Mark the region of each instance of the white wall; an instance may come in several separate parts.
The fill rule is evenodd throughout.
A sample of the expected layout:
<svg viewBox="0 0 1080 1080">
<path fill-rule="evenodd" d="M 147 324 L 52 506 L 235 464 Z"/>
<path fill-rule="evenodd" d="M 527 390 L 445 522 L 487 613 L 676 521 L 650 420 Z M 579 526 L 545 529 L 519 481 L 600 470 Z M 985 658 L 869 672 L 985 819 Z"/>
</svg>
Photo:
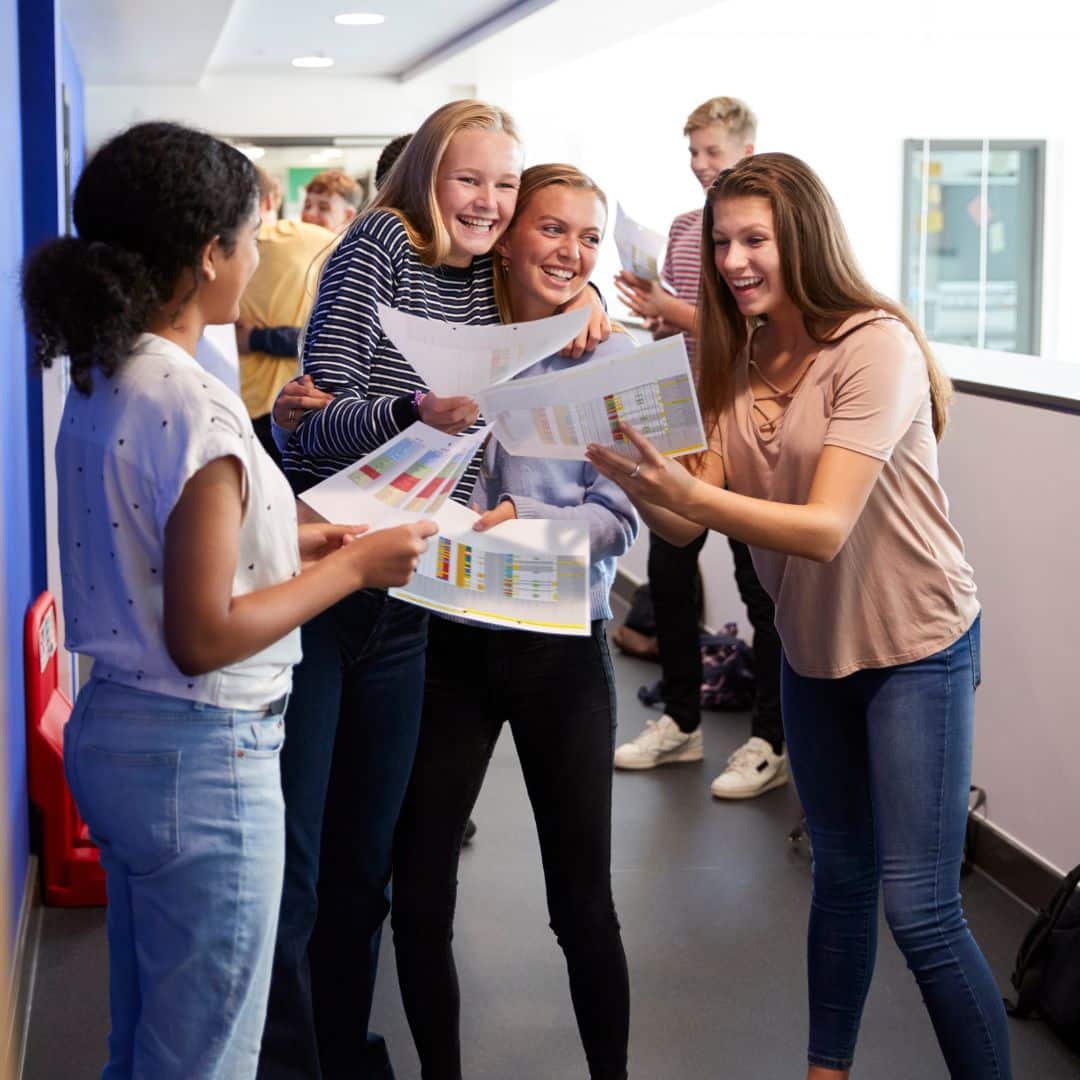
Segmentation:
<svg viewBox="0 0 1080 1080">
<path fill-rule="evenodd" d="M 1080 711 L 1077 701 L 1078 662 L 1073 631 L 1080 595 L 1080 493 L 1074 471 L 1080 460 L 1080 417 L 968 395 L 956 395 L 950 426 L 941 448 L 942 477 L 951 500 L 951 516 L 963 535 L 983 606 L 983 685 L 977 697 L 977 728 L 973 781 L 987 790 L 990 822 L 1064 872 L 1080 861 L 1076 824 L 1080 817 Z"/>
<path fill-rule="evenodd" d="M 1065 28 L 1057 0 L 1029 0 L 1019 23 L 1017 7 L 1003 0 L 918 2 L 842 0 L 772 0 L 767 6 L 723 3 L 501 89 L 526 135 L 530 162 L 567 159 L 583 167 L 642 221 L 663 230 L 674 214 L 701 203 L 701 192 L 689 172 L 682 125 L 693 106 L 717 93 L 743 97 L 760 117 L 758 150 L 784 150 L 805 158 L 821 175 L 839 205 L 865 271 L 877 286 L 896 296 L 900 284 L 903 144 L 905 138 L 1035 138 L 1048 140 L 1043 354 L 1080 361 L 1080 321 L 1069 318 L 1069 306 L 1080 291 L 1080 261 L 1065 255 L 1080 246 L 1080 205 L 1065 203 L 1065 192 L 1080 190 L 1080 125 L 1077 121 L 1076 32 Z M 614 270 L 614 253 L 607 244 L 605 269 Z"/>
<path fill-rule="evenodd" d="M 306 136 L 378 134 L 394 135 L 413 130 L 434 109 L 446 101 L 473 95 L 476 87 L 429 78 L 402 84 L 390 79 L 307 76 L 289 71 L 281 79 L 205 78 L 198 85 L 86 86 L 88 148 L 96 148 L 104 139 L 131 124 L 146 120 L 169 120 L 186 123 L 220 135 L 295 135 Z"/>
</svg>

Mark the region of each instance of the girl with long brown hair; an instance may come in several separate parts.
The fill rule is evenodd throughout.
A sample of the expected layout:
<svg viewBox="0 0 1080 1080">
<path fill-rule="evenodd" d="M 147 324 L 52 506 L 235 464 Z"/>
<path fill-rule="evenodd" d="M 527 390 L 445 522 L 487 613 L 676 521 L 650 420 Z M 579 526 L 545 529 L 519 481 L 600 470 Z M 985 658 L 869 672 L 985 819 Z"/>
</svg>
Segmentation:
<svg viewBox="0 0 1080 1080">
<path fill-rule="evenodd" d="M 650 526 L 675 543 L 688 543 L 708 527 L 749 543 L 762 582 L 773 598 L 783 650 L 782 709 L 793 772 L 808 820 L 815 858 L 808 948 L 810 1025 L 808 1078 L 847 1077 L 874 962 L 879 888 L 891 931 L 917 979 L 952 1076 L 972 1080 L 1011 1076 L 1005 1015 L 992 974 L 963 920 L 959 884 L 971 764 L 975 689 L 979 682 L 979 608 L 974 581 L 938 478 L 937 441 L 945 427 L 949 388 L 922 335 L 901 308 L 872 289 L 859 272 L 834 203 L 812 169 L 790 155 L 763 153 L 720 173 L 710 190 L 703 220 L 700 323 L 701 401 L 711 443 L 695 474 L 664 458 L 637 431 L 626 432 L 642 454 L 636 466 L 596 446 L 589 459 L 629 494 Z"/>
</svg>

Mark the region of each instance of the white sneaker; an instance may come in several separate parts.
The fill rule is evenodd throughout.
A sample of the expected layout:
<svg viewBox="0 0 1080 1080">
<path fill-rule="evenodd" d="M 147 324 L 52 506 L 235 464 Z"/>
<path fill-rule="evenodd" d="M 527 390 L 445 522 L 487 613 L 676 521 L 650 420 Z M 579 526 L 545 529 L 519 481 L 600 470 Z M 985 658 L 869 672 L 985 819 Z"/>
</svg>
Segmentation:
<svg viewBox="0 0 1080 1080">
<path fill-rule="evenodd" d="M 732 754 L 724 771 L 712 781 L 710 790 L 714 797 L 724 799 L 741 799 L 754 797 L 787 783 L 790 778 L 786 753 L 776 754 L 768 741 L 757 737 L 752 737 Z"/>
<path fill-rule="evenodd" d="M 700 727 L 691 733 L 684 733 L 669 715 L 665 714 L 658 720 L 648 720 L 642 733 L 635 739 L 618 747 L 615 752 L 614 763 L 616 768 L 644 770 L 664 764 L 701 761 L 703 757 L 702 737 Z"/>
</svg>

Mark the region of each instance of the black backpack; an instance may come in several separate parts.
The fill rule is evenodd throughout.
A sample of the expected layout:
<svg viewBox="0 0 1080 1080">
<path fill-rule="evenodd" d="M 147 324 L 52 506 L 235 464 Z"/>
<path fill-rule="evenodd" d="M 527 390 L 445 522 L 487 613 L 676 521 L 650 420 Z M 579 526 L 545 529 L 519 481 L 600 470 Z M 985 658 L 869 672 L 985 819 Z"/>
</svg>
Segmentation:
<svg viewBox="0 0 1080 1080">
<path fill-rule="evenodd" d="M 728 622 L 720 634 L 699 634 L 703 680 L 699 690 L 701 707 L 705 709 L 731 711 L 747 711 L 753 707 L 756 691 L 756 681 L 753 668 L 753 654 L 750 645 L 738 638 L 737 624 Z M 649 686 L 641 686 L 638 691 L 638 700 L 647 705 L 663 705 L 666 699 L 666 689 L 662 679 Z"/>
<path fill-rule="evenodd" d="M 1005 1001 L 1009 1015 L 1025 1018 L 1037 1013 L 1073 1049 L 1080 1050 L 1080 888 L 1080 865 L 1064 879 L 1045 909 L 1040 911 L 1021 944 L 1011 981 L 1017 992 L 1016 1003 Z"/>
</svg>

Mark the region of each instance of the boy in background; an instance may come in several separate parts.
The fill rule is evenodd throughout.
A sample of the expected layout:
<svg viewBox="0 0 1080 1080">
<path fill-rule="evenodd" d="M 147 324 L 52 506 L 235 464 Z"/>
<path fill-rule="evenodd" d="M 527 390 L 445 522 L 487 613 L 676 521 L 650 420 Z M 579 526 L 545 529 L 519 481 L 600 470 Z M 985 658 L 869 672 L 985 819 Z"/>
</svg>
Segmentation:
<svg viewBox="0 0 1080 1080">
<path fill-rule="evenodd" d="M 335 233 L 341 232 L 355 216 L 361 206 L 362 190 L 357 182 L 341 170 L 331 169 L 318 174 L 310 180 L 305 189 L 305 198 L 301 214 L 301 221 L 321 226 Z"/>
<path fill-rule="evenodd" d="M 650 533 L 648 575 L 654 608 L 665 698 L 665 714 L 658 720 L 649 720 L 639 737 L 616 748 L 614 763 L 620 769 L 650 769 L 662 764 L 700 761 L 703 757 L 700 698 L 702 675 L 697 614 L 701 608 L 699 592 L 698 558 L 708 533 L 682 549 Z M 711 790 L 716 798 L 750 798 L 787 783 L 789 774 L 782 729 L 779 689 L 781 646 L 774 624 L 773 603 L 758 580 L 747 546 L 731 539 L 736 581 L 752 625 L 757 690 L 750 739 L 731 755 L 723 772 L 712 781 Z M 623 302 L 650 327 L 655 338 L 683 332 L 695 374 L 702 359 L 696 356 L 693 337 L 701 267 L 702 207 L 677 216 L 671 226 L 662 275 L 674 293 L 659 282 L 646 280 L 624 270 L 616 276 L 616 288 Z M 719 173 L 755 151 L 756 118 L 746 103 L 731 97 L 715 97 L 701 104 L 690 115 L 683 129 L 689 143 L 690 167 L 705 192 Z"/>
<path fill-rule="evenodd" d="M 328 254 L 335 235 L 320 225 L 278 218 L 282 190 L 279 181 L 257 167 L 261 222 L 258 238 L 260 262 L 240 300 L 240 320 L 236 325 L 237 346 L 240 354 L 240 392 L 258 438 L 272 458 L 280 465 L 280 455 L 271 436 L 271 409 L 281 387 L 296 375 L 298 366 L 298 337 L 314 299 L 314 284 L 317 274 L 312 265 Z"/>
</svg>

